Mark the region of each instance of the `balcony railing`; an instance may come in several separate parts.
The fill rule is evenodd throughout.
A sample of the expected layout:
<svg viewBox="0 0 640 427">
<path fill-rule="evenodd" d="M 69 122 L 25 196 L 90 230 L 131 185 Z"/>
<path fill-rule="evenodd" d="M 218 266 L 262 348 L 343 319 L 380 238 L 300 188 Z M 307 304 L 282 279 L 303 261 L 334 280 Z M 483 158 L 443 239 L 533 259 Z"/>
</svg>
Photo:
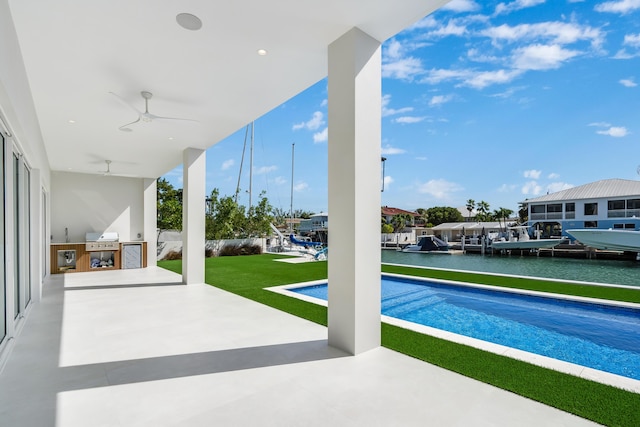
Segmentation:
<svg viewBox="0 0 640 427">
<path fill-rule="evenodd" d="M 560 212 L 552 212 L 548 213 L 535 213 L 531 214 L 531 220 L 559 220 L 563 219 L 563 214 Z M 575 218 L 575 214 L 574 212 L 570 212 L 566 214 L 565 218 L 567 219 L 571 219 Z"/>
<path fill-rule="evenodd" d="M 619 209 L 615 210 L 608 210 L 607 218 L 621 218 L 640 217 L 640 209 Z"/>
</svg>

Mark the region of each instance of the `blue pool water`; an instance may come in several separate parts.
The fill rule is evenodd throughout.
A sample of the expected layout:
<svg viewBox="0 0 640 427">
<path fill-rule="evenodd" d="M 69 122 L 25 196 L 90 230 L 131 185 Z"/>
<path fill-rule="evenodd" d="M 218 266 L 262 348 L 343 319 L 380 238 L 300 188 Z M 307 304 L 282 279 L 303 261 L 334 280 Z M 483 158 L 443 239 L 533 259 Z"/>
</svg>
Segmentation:
<svg viewBox="0 0 640 427">
<path fill-rule="evenodd" d="M 382 314 L 408 321 L 585 366 L 604 371 L 640 380 L 640 310 L 593 304 L 479 289 L 432 282 L 382 276 Z M 327 300 L 327 284 L 291 289 L 298 293 Z"/>
</svg>

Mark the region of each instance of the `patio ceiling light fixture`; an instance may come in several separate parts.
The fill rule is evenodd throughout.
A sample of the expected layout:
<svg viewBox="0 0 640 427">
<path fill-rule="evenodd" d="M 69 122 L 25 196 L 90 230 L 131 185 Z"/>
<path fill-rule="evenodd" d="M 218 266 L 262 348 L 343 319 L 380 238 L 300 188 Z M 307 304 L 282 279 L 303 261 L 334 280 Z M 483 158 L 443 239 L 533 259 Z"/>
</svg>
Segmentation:
<svg viewBox="0 0 640 427">
<path fill-rule="evenodd" d="M 201 29 L 202 25 L 202 21 L 196 16 L 192 14 L 188 13 L 181 13 L 176 16 L 176 20 L 179 25 L 184 28 L 188 30 L 196 31 Z"/>
</svg>

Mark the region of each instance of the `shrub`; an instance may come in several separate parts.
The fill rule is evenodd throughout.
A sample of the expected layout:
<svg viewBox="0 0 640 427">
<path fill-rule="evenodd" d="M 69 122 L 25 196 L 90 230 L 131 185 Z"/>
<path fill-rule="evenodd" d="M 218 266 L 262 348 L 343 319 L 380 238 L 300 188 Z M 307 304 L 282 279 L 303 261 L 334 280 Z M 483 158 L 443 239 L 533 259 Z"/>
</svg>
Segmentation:
<svg viewBox="0 0 640 427">
<path fill-rule="evenodd" d="M 182 252 L 176 251 L 170 251 L 165 255 L 164 260 L 181 260 L 182 258 Z"/>
<path fill-rule="evenodd" d="M 260 245 L 243 244 L 239 245 L 229 244 L 222 247 L 219 252 L 218 256 L 227 256 L 250 255 L 257 255 L 262 253 L 262 249 Z"/>
</svg>

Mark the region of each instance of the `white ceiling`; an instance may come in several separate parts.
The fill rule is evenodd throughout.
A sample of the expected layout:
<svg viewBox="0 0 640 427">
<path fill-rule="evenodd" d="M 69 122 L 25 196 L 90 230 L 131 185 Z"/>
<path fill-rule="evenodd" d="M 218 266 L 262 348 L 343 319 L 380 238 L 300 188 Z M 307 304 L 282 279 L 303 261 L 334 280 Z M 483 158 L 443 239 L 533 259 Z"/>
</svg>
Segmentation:
<svg viewBox="0 0 640 427">
<path fill-rule="evenodd" d="M 182 150 L 187 147 L 206 149 L 325 77 L 327 73 L 327 46 L 354 26 L 383 41 L 430 13 L 448 0 L 188 0 L 180 1 L 158 0 L 9 0 L 35 106 L 52 170 L 97 173 L 105 167 L 104 160 L 111 160 L 112 173 L 157 178 L 182 163 Z M 143 90 L 153 92 L 148 110 L 155 115 L 196 119 L 200 122 L 157 121 L 132 125 L 133 132 L 122 132 L 117 127 L 136 120 L 137 113 L 108 92 L 114 92 L 144 111 Z M 199 31 L 186 30 L 176 23 L 176 15 L 185 11 L 202 19 L 203 25 Z M 258 56 L 257 49 L 267 49 L 267 56 Z"/>
</svg>

